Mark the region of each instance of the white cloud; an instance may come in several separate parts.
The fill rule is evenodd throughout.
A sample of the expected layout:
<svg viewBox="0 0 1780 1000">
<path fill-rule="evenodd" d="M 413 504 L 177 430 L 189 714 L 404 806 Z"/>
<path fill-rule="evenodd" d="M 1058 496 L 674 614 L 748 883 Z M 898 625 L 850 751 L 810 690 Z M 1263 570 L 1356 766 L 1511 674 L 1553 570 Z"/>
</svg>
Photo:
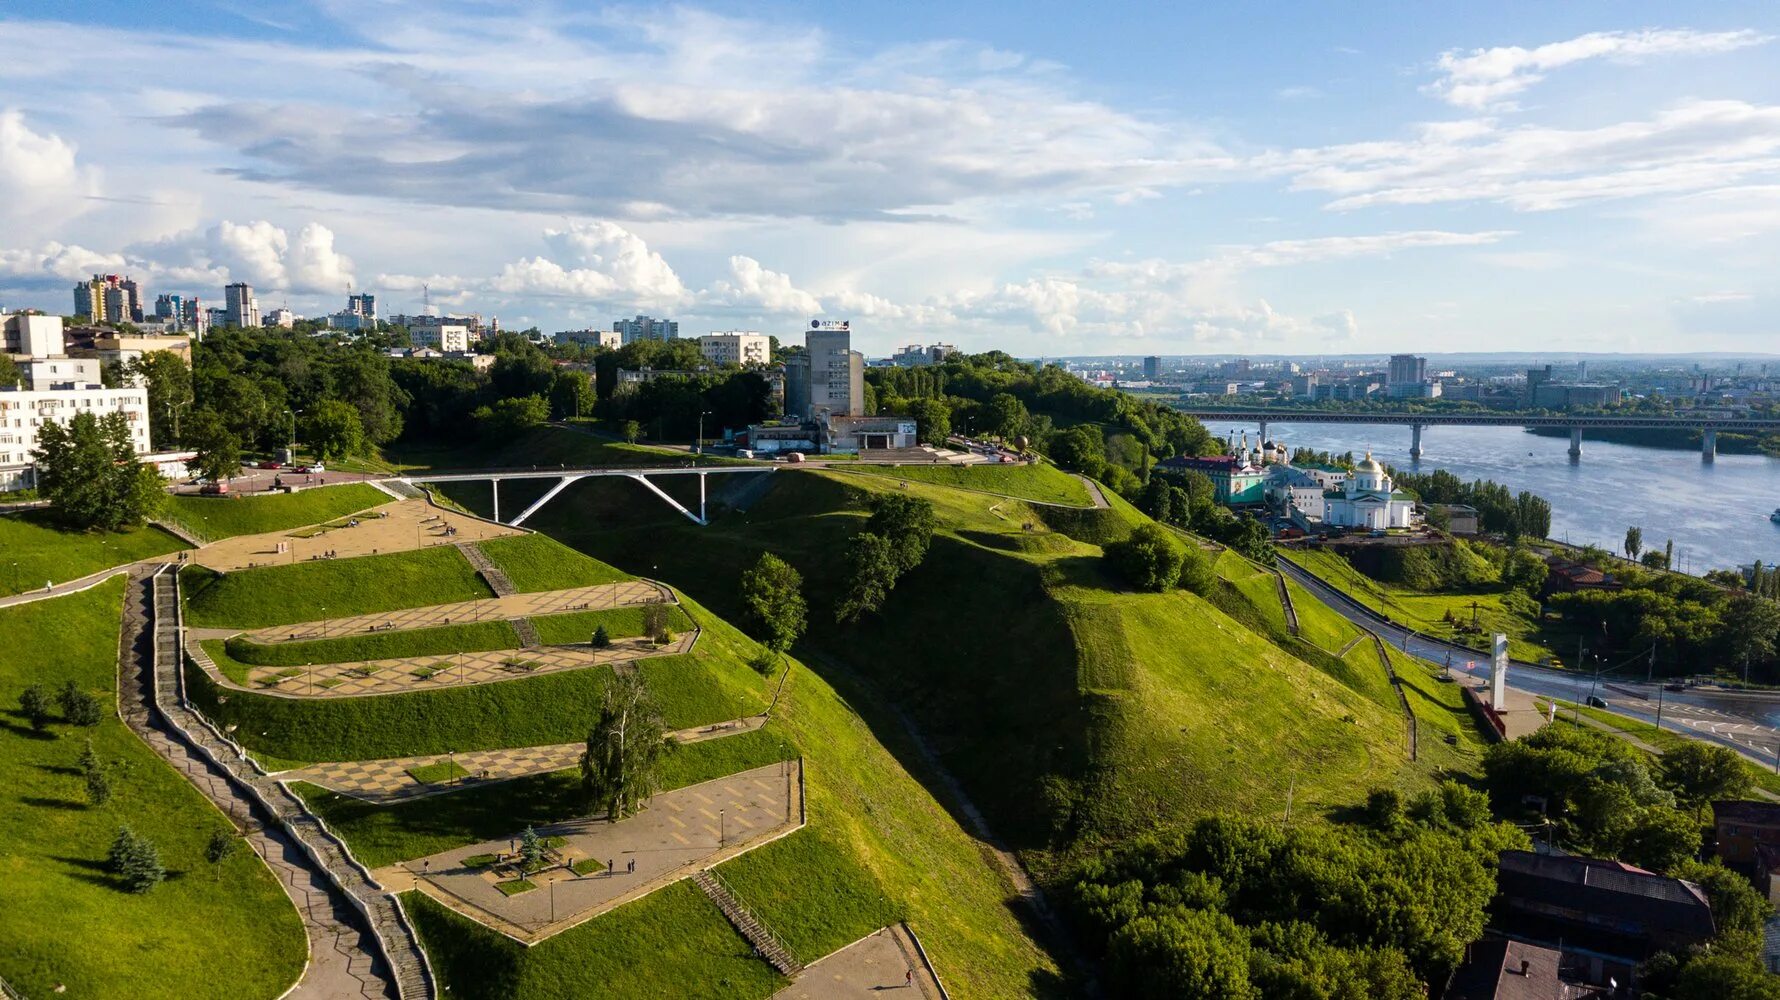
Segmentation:
<svg viewBox="0 0 1780 1000">
<path fill-rule="evenodd" d="M 54 227 L 88 208 L 86 200 L 100 192 L 98 170 L 78 163 L 75 146 L 58 136 L 33 130 L 18 109 L 0 109 L 0 229 L 8 240 L 49 235 Z"/>
<path fill-rule="evenodd" d="M 820 301 L 810 293 L 795 287 L 788 275 L 767 269 L 751 257 L 738 255 L 729 257 L 729 279 L 716 281 L 701 297 L 704 302 L 725 307 L 752 308 L 775 314 L 805 316 L 820 314 L 823 310 Z"/>
<path fill-rule="evenodd" d="M 12 250 L 0 250 L 0 276 L 23 280 L 54 279 L 77 281 L 88 277 L 94 273 L 113 272 L 125 269 L 126 261 L 122 255 L 98 252 L 76 245 L 65 245 L 51 241 L 37 250 L 18 249 Z"/>
<path fill-rule="evenodd" d="M 1595 32 L 1529 49 L 1517 46 L 1447 51 L 1438 58 L 1437 66 L 1444 76 L 1426 89 L 1451 104 L 1472 110 L 1508 110 L 1515 106 L 1508 99 L 1539 83 L 1549 71 L 1591 59 L 1634 61 L 1648 57 L 1721 53 L 1762 44 L 1771 38 L 1752 30 L 1705 32 L 1682 29 Z"/>
</svg>

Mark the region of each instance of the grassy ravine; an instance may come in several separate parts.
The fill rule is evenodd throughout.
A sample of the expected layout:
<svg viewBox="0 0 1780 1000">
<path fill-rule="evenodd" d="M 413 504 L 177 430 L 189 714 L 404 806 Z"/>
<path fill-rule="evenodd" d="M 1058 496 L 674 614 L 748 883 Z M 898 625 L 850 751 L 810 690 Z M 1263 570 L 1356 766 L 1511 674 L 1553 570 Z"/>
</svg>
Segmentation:
<svg viewBox="0 0 1780 1000">
<path fill-rule="evenodd" d="M 727 1000 L 769 997 L 788 982 L 755 956 L 751 947 L 690 881 L 683 880 L 528 948 L 490 931 L 414 891 L 401 896 L 440 978 L 454 997 L 472 1000 L 548 1000 L 567 997 L 648 997 L 669 995 L 686 1000 Z"/>
<path fill-rule="evenodd" d="M 273 998 L 297 979 L 305 958 L 305 936 L 295 911 L 266 867 L 245 846 L 219 867 L 203 859 L 210 832 L 227 827 L 227 820 L 113 715 L 89 730 L 53 723 L 50 737 L 37 737 L 14 709 L 27 682 L 54 687 L 69 678 L 113 705 L 122 583 L 113 581 L 80 594 L 0 611 L 0 772 L 6 775 L 7 794 L 0 798 L 0 976 L 31 997 L 50 997 L 61 983 L 68 996 L 118 998 Z M 127 894 L 103 869 L 106 852 L 120 823 L 154 842 L 173 877 L 144 895 Z M 76 760 L 89 737 L 113 777 L 114 797 L 104 807 L 88 807 Z M 217 975 L 219 961 L 228 964 L 228 976 Z"/>
<path fill-rule="evenodd" d="M 983 464 L 966 466 L 942 465 L 912 465 L 890 466 L 868 465 L 849 466 L 846 471 L 889 478 L 1005 495 L 1045 503 L 1085 507 L 1092 502 L 1085 486 L 1074 476 L 1048 464 L 1019 465 L 1015 464 Z"/>
<path fill-rule="evenodd" d="M 201 538 L 212 541 L 239 535 L 286 530 L 324 522 L 393 502 L 389 495 L 368 485 L 355 483 L 269 496 L 170 496 L 165 517 Z"/>
<path fill-rule="evenodd" d="M 1541 634 L 1541 623 L 1510 610 L 1503 604 L 1501 591 L 1482 591 L 1459 593 L 1430 593 L 1376 580 L 1357 570 L 1337 553 L 1313 548 L 1295 548 L 1286 557 L 1375 612 L 1434 637 L 1462 645 L 1486 642 L 1489 633 L 1501 632 L 1509 636 L 1511 657 L 1529 662 L 1539 662 L 1549 659 L 1561 664 L 1563 658 L 1550 646 L 1551 636 Z M 1448 610 L 1460 621 L 1470 623 L 1474 602 L 1479 625 L 1484 629 L 1484 636 L 1460 636 L 1443 619 Z"/>
<path fill-rule="evenodd" d="M 531 534 L 491 539 L 477 543 L 482 552 L 505 573 L 516 589 L 522 592 L 539 592 L 623 581 L 634 578 L 545 536 Z"/>
<path fill-rule="evenodd" d="M 169 533 L 150 526 L 119 532 L 71 532 L 57 528 L 46 510 L 38 509 L 0 516 L 0 597 L 42 589 L 46 582 L 63 583 L 109 567 L 118 566 L 185 548 L 185 543 Z"/>
<path fill-rule="evenodd" d="M 292 786 L 347 844 L 362 863 L 375 868 L 477 842 L 511 836 L 528 825 L 541 826 L 587 815 L 589 810 L 577 768 L 386 806 L 378 806 L 302 782 Z M 669 755 L 662 771 L 662 790 L 678 788 L 786 759 L 795 754 L 776 733 L 767 729 L 681 746 Z"/>
<path fill-rule="evenodd" d="M 183 567 L 180 579 L 188 626 L 255 628 L 486 598 L 494 595 L 455 546 L 438 546 L 421 550 L 237 570 L 222 575 L 196 564 Z"/>
<path fill-rule="evenodd" d="M 283 761 L 357 760 L 563 743 L 584 739 L 612 670 L 606 667 L 565 671 L 479 685 L 455 686 L 447 673 L 439 686 L 410 693 L 349 698 L 292 699 L 232 690 L 221 704 L 216 686 L 198 667 L 187 665 L 187 678 L 193 699 L 218 723 L 238 725 L 237 738 L 249 749 Z M 705 629 L 694 653 L 642 660 L 638 669 L 655 694 L 670 728 L 688 728 L 760 713 L 770 693 L 766 680 L 746 664 L 758 647 L 732 630 L 712 629 L 715 619 L 689 601 L 684 610 Z"/>
</svg>

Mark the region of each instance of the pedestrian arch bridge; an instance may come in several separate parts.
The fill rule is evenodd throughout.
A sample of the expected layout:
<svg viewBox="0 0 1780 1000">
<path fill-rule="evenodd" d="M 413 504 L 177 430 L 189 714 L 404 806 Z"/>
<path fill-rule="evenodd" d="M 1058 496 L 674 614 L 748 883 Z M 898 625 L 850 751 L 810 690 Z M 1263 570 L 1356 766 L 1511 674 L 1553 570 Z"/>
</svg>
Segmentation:
<svg viewBox="0 0 1780 1000">
<path fill-rule="evenodd" d="M 773 473 L 777 467 L 766 465 L 695 465 L 691 466 L 626 468 L 595 467 L 517 468 L 451 471 L 408 475 L 373 481 L 388 485 L 399 484 L 463 482 L 489 481 L 493 498 L 492 520 L 517 527 L 552 500 L 572 483 L 585 479 L 603 477 L 624 477 L 636 481 L 695 523 L 706 526 L 706 477 L 713 475 L 756 475 Z M 558 480 L 542 495 L 509 521 L 501 522 L 500 483 L 509 480 L 540 480 Z M 651 479 L 664 476 L 698 476 L 699 493 L 698 510 L 696 514 Z"/>
</svg>

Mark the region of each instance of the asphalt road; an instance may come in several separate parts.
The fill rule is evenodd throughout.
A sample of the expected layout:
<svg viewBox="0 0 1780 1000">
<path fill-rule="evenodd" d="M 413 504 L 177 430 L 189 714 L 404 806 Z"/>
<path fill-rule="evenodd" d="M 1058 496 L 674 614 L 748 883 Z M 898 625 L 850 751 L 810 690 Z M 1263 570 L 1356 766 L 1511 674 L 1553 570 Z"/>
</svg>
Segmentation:
<svg viewBox="0 0 1780 1000">
<path fill-rule="evenodd" d="M 1672 693 L 1638 679 L 1556 670 L 1520 661 L 1510 662 L 1509 687 L 1539 696 L 1585 701 L 1592 693 L 1608 702 L 1610 711 L 1648 723 L 1658 723 L 1659 702 L 1662 728 L 1724 745 L 1763 765 L 1774 766 L 1780 753 L 1780 694 L 1708 692 L 1697 689 Z M 1453 672 L 1485 681 L 1489 673 L 1488 655 L 1417 634 L 1384 618 L 1282 557 L 1278 562 L 1280 570 L 1346 619 L 1377 633 L 1387 643 L 1437 665 L 1449 664 Z M 1621 670 L 1636 672 L 1636 663 Z"/>
</svg>

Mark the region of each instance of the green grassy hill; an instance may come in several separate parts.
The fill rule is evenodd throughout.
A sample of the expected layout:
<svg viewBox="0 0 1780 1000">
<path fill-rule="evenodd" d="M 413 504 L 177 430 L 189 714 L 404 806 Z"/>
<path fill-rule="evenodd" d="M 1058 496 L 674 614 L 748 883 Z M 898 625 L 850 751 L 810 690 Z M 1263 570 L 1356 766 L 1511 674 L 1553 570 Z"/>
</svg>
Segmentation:
<svg viewBox="0 0 1780 1000">
<path fill-rule="evenodd" d="M 185 542 L 158 528 L 147 526 L 120 532 L 89 532 L 65 531 L 55 526 L 47 511 L 41 509 L 0 516 L 0 597 L 43 588 L 46 582 L 63 583 L 97 571 L 185 548 Z"/>
<path fill-rule="evenodd" d="M 268 496 L 198 496 L 182 495 L 170 497 L 163 516 L 200 538 L 212 541 L 237 535 L 286 530 L 325 522 L 392 502 L 392 497 L 369 485 L 354 483 Z"/>
<path fill-rule="evenodd" d="M 217 867 L 204 859 L 211 831 L 231 829 L 228 820 L 109 711 L 101 724 L 87 729 L 55 721 L 44 734 L 35 734 L 14 707 L 28 682 L 56 688 L 68 679 L 114 706 L 122 583 L 115 580 L 81 594 L 0 610 L 0 768 L 7 792 L 0 799 L 0 961 L 0 975 L 30 997 L 51 997 L 65 984 L 67 996 L 121 998 L 178 997 L 195 999 L 276 998 L 296 980 L 305 961 L 305 938 L 297 914 L 273 876 L 252 851 L 243 849 Z M 120 824 L 155 843 L 171 878 L 142 895 L 129 894 L 104 867 L 108 847 Z M 88 739 L 111 776 L 114 794 L 104 806 L 89 805 L 77 761 Z"/>
<path fill-rule="evenodd" d="M 912 715 L 995 827 L 1042 875 L 1084 848 L 1216 809 L 1283 813 L 1289 792 L 1301 809 L 1352 803 L 1377 785 L 1424 783 L 1425 770 L 1407 764 L 1402 717 L 1375 656 L 1367 671 L 1284 635 L 1284 613 L 1270 577 L 1253 565 L 1207 600 L 1186 592 L 1136 594 L 1104 575 L 1098 544 L 1121 537 L 1144 517 L 1114 496 L 1109 509 L 1076 511 L 1036 506 L 897 477 L 789 469 L 748 513 L 725 516 L 704 530 L 628 503 L 603 483 L 579 483 L 528 523 L 620 567 L 659 566 L 652 574 L 681 586 L 724 615 L 740 616 L 735 581 L 760 552 L 773 551 L 800 568 L 812 599 L 812 629 L 797 652 L 839 687 L 881 735 L 895 730 L 891 701 Z M 852 628 L 832 624 L 832 597 L 842 582 L 844 541 L 862 527 L 868 493 L 900 489 L 933 501 L 941 523 L 926 562 L 900 581 L 881 613 Z M 1325 642 L 1341 627 L 1319 616 L 1314 623 Z"/>
</svg>

